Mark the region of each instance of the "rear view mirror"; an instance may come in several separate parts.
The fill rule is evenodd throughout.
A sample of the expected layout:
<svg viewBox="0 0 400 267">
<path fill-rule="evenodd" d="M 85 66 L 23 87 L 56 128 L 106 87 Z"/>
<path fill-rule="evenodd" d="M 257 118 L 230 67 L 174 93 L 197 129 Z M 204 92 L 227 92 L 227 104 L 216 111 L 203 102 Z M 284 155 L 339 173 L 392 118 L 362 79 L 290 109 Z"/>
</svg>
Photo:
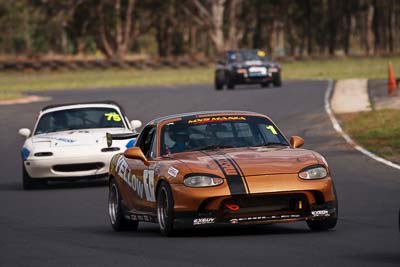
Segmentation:
<svg viewBox="0 0 400 267">
<path fill-rule="evenodd" d="M 131 121 L 131 125 L 134 133 L 135 131 L 136 133 L 136 130 L 142 126 L 142 122 L 139 120 L 133 120 Z"/>
<path fill-rule="evenodd" d="M 126 150 L 125 149 L 124 155 L 126 158 L 131 159 L 137 159 L 143 161 L 143 163 L 147 166 L 149 165 L 149 161 L 148 163 L 147 159 L 140 148 L 138 147 L 133 147 Z"/>
<path fill-rule="evenodd" d="M 304 143 L 304 139 L 298 136 L 292 136 L 290 139 L 290 144 L 293 148 L 297 148 L 301 147 Z"/>
<path fill-rule="evenodd" d="M 31 132 L 31 130 L 27 128 L 22 128 L 20 129 L 19 129 L 18 133 L 22 136 L 28 138 L 30 136 Z"/>
</svg>

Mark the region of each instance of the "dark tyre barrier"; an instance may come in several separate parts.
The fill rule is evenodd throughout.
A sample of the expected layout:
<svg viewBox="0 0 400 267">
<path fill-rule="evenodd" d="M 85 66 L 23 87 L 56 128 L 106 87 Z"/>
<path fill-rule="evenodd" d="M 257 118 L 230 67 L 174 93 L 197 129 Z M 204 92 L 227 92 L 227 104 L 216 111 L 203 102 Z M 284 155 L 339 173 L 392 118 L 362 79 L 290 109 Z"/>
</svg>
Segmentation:
<svg viewBox="0 0 400 267">
<path fill-rule="evenodd" d="M 59 59 L 55 60 L 32 60 L 32 59 L 13 61 L 0 61 L 0 71 L 19 71 L 36 70 L 34 71 L 48 70 L 55 71 L 64 69 L 68 70 L 91 69 L 108 69 L 113 68 L 128 69 L 132 68 L 137 69 L 151 68 L 149 69 L 170 68 L 176 69 L 181 68 L 207 67 L 213 65 L 213 60 L 172 59 L 166 58 L 168 59 L 154 60 L 125 60 L 121 61 L 115 60 L 99 60 L 94 59 L 86 60 L 63 60 Z"/>
</svg>

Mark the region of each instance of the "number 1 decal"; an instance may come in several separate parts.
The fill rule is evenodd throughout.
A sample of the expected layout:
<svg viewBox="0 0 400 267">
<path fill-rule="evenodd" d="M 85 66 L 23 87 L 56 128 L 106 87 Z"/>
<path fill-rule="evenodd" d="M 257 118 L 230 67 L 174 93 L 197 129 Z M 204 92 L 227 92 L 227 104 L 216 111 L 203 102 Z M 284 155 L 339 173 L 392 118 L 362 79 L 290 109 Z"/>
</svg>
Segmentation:
<svg viewBox="0 0 400 267">
<path fill-rule="evenodd" d="M 277 135 L 277 131 L 275 130 L 274 126 L 270 125 L 265 127 L 267 128 L 266 129 L 270 130 L 274 135 Z"/>
<path fill-rule="evenodd" d="M 154 182 L 154 170 L 144 170 L 143 175 L 143 180 L 145 192 L 146 197 L 147 201 L 155 202 Z"/>
</svg>

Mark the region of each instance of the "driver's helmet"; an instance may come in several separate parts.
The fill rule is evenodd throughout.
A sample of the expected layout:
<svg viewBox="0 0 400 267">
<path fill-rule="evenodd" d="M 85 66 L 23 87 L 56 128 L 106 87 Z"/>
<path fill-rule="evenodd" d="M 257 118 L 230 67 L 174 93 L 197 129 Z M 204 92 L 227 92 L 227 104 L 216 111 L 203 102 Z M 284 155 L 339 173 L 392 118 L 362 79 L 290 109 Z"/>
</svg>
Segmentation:
<svg viewBox="0 0 400 267">
<path fill-rule="evenodd" d="M 67 118 L 64 112 L 62 111 L 57 111 L 52 114 L 53 119 L 53 123 L 56 128 L 65 128 L 67 125 Z"/>
<path fill-rule="evenodd" d="M 188 141 L 189 137 L 189 135 L 188 130 L 186 126 L 180 123 L 176 123 L 178 124 L 173 124 L 169 125 L 168 130 L 169 135 L 174 142 L 184 142 Z"/>
</svg>

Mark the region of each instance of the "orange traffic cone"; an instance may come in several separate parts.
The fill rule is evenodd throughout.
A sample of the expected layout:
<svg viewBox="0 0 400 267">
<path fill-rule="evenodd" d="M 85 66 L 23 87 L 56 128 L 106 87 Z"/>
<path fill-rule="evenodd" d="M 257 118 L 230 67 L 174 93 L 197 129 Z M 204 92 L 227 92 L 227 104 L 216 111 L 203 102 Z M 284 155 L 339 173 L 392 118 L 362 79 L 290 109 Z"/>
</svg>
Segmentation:
<svg viewBox="0 0 400 267">
<path fill-rule="evenodd" d="M 388 66 L 388 93 L 390 96 L 394 96 L 396 92 L 395 90 L 396 88 L 396 81 L 393 69 L 391 62 L 390 62 Z"/>
</svg>

